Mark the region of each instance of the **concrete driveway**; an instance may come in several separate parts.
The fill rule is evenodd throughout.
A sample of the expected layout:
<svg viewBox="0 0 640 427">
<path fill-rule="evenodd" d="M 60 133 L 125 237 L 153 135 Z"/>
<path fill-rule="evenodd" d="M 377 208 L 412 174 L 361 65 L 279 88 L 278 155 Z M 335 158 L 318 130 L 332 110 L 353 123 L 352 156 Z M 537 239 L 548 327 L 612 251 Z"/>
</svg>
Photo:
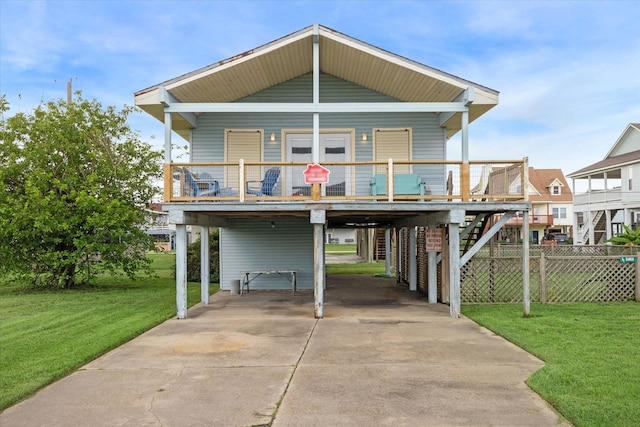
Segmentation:
<svg viewBox="0 0 640 427">
<path fill-rule="evenodd" d="M 325 319 L 313 319 L 313 291 L 254 291 L 239 297 L 222 291 L 212 296 L 209 306 L 198 305 L 189 310 L 188 319 L 168 321 L 90 363 L 70 375 L 0 414 L 0 426 L 308 426 L 542 426 L 569 425 L 523 382 L 544 363 L 468 319 L 450 319 L 448 306 L 428 304 L 421 296 L 395 284 L 394 279 L 352 275 L 328 277 L 325 295 Z"/>
</svg>

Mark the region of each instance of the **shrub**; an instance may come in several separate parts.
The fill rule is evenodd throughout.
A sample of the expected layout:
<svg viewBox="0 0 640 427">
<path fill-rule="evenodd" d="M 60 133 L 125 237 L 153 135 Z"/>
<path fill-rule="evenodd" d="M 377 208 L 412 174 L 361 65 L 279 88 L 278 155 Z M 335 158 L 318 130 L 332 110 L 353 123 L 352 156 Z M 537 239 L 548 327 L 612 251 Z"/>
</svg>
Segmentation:
<svg viewBox="0 0 640 427">
<path fill-rule="evenodd" d="M 201 241 L 199 237 L 197 240 L 187 246 L 187 282 L 197 282 L 201 281 L 201 271 L 200 267 L 201 259 Z M 209 256 L 210 282 L 215 283 L 219 282 L 219 236 L 218 229 L 211 229 L 209 233 Z M 174 268 L 174 278 L 175 276 L 175 266 Z"/>
</svg>

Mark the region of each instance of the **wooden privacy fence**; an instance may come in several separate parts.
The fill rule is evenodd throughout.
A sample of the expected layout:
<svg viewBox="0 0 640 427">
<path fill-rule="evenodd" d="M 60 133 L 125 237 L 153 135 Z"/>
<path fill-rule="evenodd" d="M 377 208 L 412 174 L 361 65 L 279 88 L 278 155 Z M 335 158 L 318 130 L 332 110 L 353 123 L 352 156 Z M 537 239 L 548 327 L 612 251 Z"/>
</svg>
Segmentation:
<svg viewBox="0 0 640 427">
<path fill-rule="evenodd" d="M 640 300 L 640 279 L 638 259 L 639 255 L 562 255 L 554 256 L 546 255 L 544 251 L 540 251 L 538 256 L 530 256 L 530 289 L 531 302 L 551 303 L 574 302 L 604 302 Z M 505 257 L 474 257 L 461 268 L 461 302 L 466 303 L 523 303 L 522 274 L 522 256 L 507 256 Z"/>
</svg>

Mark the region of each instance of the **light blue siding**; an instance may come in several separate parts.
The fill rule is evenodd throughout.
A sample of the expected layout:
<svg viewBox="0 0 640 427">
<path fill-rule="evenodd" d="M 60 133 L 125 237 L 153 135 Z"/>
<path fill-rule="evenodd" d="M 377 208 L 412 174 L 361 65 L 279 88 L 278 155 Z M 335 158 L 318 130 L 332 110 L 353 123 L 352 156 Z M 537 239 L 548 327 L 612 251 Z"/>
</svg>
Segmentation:
<svg viewBox="0 0 640 427">
<path fill-rule="evenodd" d="M 224 162 L 224 128 L 251 128 L 264 129 L 264 161 L 281 161 L 282 151 L 280 133 L 281 129 L 311 129 L 313 125 L 311 114 L 302 114 L 256 113 L 252 114 L 228 113 L 206 113 L 198 116 L 198 127 L 193 130 L 191 152 L 192 162 Z M 438 115 L 434 113 L 354 113 L 352 114 L 320 114 L 320 128 L 338 128 L 355 129 L 356 138 L 355 161 L 368 161 L 373 160 L 371 138 L 372 128 L 412 128 L 413 140 L 413 160 L 442 160 L 446 157 L 445 142 L 445 130 L 438 125 Z M 395 99 L 323 73 L 320 80 L 321 102 L 393 102 Z M 312 83 L 310 74 L 292 80 L 250 96 L 238 102 L 311 102 L 312 94 Z M 365 131 L 369 136 L 369 143 L 362 143 L 359 137 Z M 272 132 L 279 136 L 275 144 L 268 139 Z"/>
<path fill-rule="evenodd" d="M 220 283 L 221 289 L 230 290 L 230 281 L 240 279 L 242 270 L 298 270 L 297 277 L 297 285 L 299 289 L 313 289 L 313 228 L 309 221 L 304 219 L 275 219 L 232 220 L 230 227 L 220 229 Z M 251 289 L 291 289 L 290 278 L 272 274 L 262 276 L 250 283 Z"/>
</svg>

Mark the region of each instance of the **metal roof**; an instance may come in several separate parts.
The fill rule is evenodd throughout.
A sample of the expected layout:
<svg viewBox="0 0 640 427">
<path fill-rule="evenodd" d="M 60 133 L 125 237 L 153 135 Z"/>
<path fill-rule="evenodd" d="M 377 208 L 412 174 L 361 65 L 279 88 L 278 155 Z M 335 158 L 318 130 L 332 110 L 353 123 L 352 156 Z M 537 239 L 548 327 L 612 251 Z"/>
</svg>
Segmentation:
<svg viewBox="0 0 640 427">
<path fill-rule="evenodd" d="M 405 102 L 452 102 L 470 86 L 474 91 L 474 102 L 470 105 L 469 122 L 473 121 L 498 103 L 498 92 L 455 76 L 365 43 L 324 26 L 319 26 L 319 40 L 320 71 Z M 159 120 L 164 122 L 164 110 L 159 98 L 159 91 L 162 86 L 179 102 L 195 102 L 230 103 L 313 71 L 313 25 L 254 49 L 134 93 L 135 104 Z M 460 113 L 455 113 L 443 123 L 449 137 L 460 130 Z M 186 137 L 191 124 L 174 113 L 172 120 L 174 130 Z"/>
</svg>

